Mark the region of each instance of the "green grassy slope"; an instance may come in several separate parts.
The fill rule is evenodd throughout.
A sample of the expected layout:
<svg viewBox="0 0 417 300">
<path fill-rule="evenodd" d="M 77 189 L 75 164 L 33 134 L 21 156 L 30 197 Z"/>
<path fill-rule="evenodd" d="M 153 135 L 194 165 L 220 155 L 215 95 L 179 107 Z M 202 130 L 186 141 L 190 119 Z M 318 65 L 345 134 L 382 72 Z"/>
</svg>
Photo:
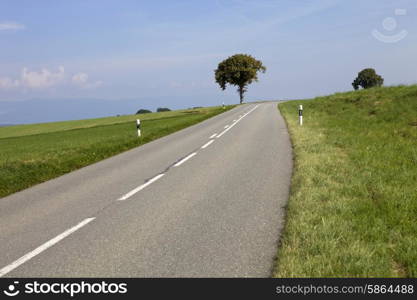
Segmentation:
<svg viewBox="0 0 417 300">
<path fill-rule="evenodd" d="M 130 121 L 134 121 L 139 118 L 142 120 L 151 120 L 172 117 L 176 117 L 192 113 L 202 113 L 209 112 L 213 109 L 210 107 L 206 108 L 200 108 L 196 109 L 180 110 L 165 112 L 134 115 L 127 115 L 91 119 L 67 121 L 34 124 L 10 126 L 6 127 L 0 127 L 0 138 L 21 136 L 60 131 L 93 127 L 105 125 L 111 125 L 129 122 Z"/>
<path fill-rule="evenodd" d="M 235 106 L 227 106 L 225 110 L 220 107 L 214 107 L 180 111 L 146 114 L 138 116 L 135 115 L 116 118 L 116 117 L 97 119 L 18 126 L 1 128 L 0 149 L 0 197 L 4 196 L 58 176 L 148 142 L 199 122 L 230 109 Z M 135 121 L 137 117 L 141 118 L 142 137 L 138 139 L 136 131 L 136 125 Z"/>
<path fill-rule="evenodd" d="M 309 101 L 293 101 L 280 104 L 279 108 L 286 119 L 293 142 L 295 158 L 295 169 L 292 181 L 292 188 L 287 213 L 287 222 L 278 254 L 275 276 L 280 277 L 308 276 L 411 277 L 417 277 L 417 86 L 401 86 L 365 90 L 322 97 Z M 298 104 L 304 105 L 304 126 L 298 126 Z"/>
</svg>

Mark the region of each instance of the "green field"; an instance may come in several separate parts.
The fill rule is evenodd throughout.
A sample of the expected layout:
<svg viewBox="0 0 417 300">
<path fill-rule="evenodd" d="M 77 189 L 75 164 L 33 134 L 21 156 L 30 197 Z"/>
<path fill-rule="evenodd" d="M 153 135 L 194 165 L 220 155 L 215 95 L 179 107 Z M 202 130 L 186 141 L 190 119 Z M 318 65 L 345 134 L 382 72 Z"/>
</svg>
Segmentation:
<svg viewBox="0 0 417 300">
<path fill-rule="evenodd" d="M 91 119 L 45 123 L 22 125 L 7 127 L 0 127 L 0 138 L 39 134 L 69 130 L 76 129 L 82 129 L 106 125 L 112 125 L 130 122 L 134 122 L 139 118 L 142 120 L 153 120 L 172 117 L 176 117 L 198 113 L 203 114 L 212 112 L 213 109 L 217 109 L 220 107 L 211 107 L 207 108 L 203 108 L 163 112 L 159 112 L 136 115 L 126 115 L 110 117 Z"/>
<path fill-rule="evenodd" d="M 280 104 L 279 108 L 287 121 L 294 148 L 295 166 L 285 228 L 278 253 L 274 276 L 279 277 L 417 277 L 417 86 L 399 86 L 373 89 L 347 93 L 342 93 L 306 101 L 292 101 Z M 304 105 L 304 126 L 298 126 L 298 104 Z"/>
<path fill-rule="evenodd" d="M 2 197 L 69 172 L 153 140 L 202 121 L 230 109 L 235 106 L 226 106 L 226 108 L 214 107 L 127 116 L 73 121 L 4 127 L 0 128 L 0 197 Z M 138 139 L 136 131 L 136 118 L 141 118 L 142 137 Z"/>
</svg>

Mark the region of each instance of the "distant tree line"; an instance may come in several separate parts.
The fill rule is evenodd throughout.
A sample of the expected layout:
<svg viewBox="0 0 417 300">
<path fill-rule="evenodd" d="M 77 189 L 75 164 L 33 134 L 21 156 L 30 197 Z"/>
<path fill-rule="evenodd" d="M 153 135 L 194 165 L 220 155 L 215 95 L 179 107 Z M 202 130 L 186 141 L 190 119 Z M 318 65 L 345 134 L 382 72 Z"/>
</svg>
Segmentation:
<svg viewBox="0 0 417 300">
<path fill-rule="evenodd" d="M 157 108 L 157 112 L 162 112 L 171 111 L 171 109 L 163 107 L 161 108 Z"/>
<path fill-rule="evenodd" d="M 147 109 L 140 109 L 135 113 L 137 114 L 141 114 L 152 113 L 152 111 Z M 164 112 L 171 111 L 171 109 L 164 107 L 159 107 L 161 108 L 157 108 L 156 112 Z"/>
</svg>

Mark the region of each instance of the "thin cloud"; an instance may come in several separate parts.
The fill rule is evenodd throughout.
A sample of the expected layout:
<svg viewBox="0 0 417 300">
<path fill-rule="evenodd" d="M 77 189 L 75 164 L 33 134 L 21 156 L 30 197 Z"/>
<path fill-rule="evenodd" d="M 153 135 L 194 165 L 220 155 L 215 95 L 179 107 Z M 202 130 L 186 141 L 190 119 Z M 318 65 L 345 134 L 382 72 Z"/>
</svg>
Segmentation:
<svg viewBox="0 0 417 300">
<path fill-rule="evenodd" d="M 102 82 L 100 81 L 91 82 L 90 83 L 88 74 L 80 72 L 72 76 L 72 83 L 82 88 L 90 89 L 92 88 L 96 88 L 102 85 Z"/>
<path fill-rule="evenodd" d="M 63 66 L 60 66 L 56 72 L 44 68 L 39 71 L 32 71 L 27 68 L 23 68 L 20 78 L 16 79 L 8 77 L 0 77 L 0 89 L 6 90 L 15 89 L 21 89 L 42 90 L 53 87 L 72 84 L 81 88 L 96 88 L 102 85 L 102 81 L 97 81 L 93 82 L 89 81 L 89 76 L 85 73 L 77 73 L 72 76 L 67 75 Z"/>
<path fill-rule="evenodd" d="M 4 23 L 0 23 L 0 31 L 13 31 L 24 30 L 26 28 L 25 25 L 14 22 L 2 22 Z"/>
<path fill-rule="evenodd" d="M 17 80 L 13 80 L 9 78 L 5 77 L 7 78 L 0 78 L 0 89 L 12 89 L 18 87 L 20 84 L 21 83 Z"/>
<path fill-rule="evenodd" d="M 65 72 L 64 67 L 60 66 L 58 69 L 58 72 L 53 72 L 46 69 L 42 69 L 42 70 L 38 72 L 34 71 L 30 71 L 26 68 L 24 68 L 22 73 L 21 80 L 22 84 L 27 87 L 32 88 L 45 88 L 53 86 L 58 84 L 62 82 L 65 78 Z"/>
</svg>

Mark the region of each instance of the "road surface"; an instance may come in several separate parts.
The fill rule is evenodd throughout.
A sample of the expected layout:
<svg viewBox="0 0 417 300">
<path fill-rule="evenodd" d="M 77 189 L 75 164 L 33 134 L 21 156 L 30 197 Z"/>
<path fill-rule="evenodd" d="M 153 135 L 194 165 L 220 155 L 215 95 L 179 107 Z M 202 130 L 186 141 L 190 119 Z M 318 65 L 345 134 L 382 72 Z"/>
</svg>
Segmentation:
<svg viewBox="0 0 417 300">
<path fill-rule="evenodd" d="M 284 209 L 288 196 L 292 166 L 291 146 L 285 124 L 274 103 L 260 103 L 243 105 L 203 122 L 137 148 L 28 189 L 0 199 L 0 277 L 270 277 L 284 216 Z"/>
</svg>

